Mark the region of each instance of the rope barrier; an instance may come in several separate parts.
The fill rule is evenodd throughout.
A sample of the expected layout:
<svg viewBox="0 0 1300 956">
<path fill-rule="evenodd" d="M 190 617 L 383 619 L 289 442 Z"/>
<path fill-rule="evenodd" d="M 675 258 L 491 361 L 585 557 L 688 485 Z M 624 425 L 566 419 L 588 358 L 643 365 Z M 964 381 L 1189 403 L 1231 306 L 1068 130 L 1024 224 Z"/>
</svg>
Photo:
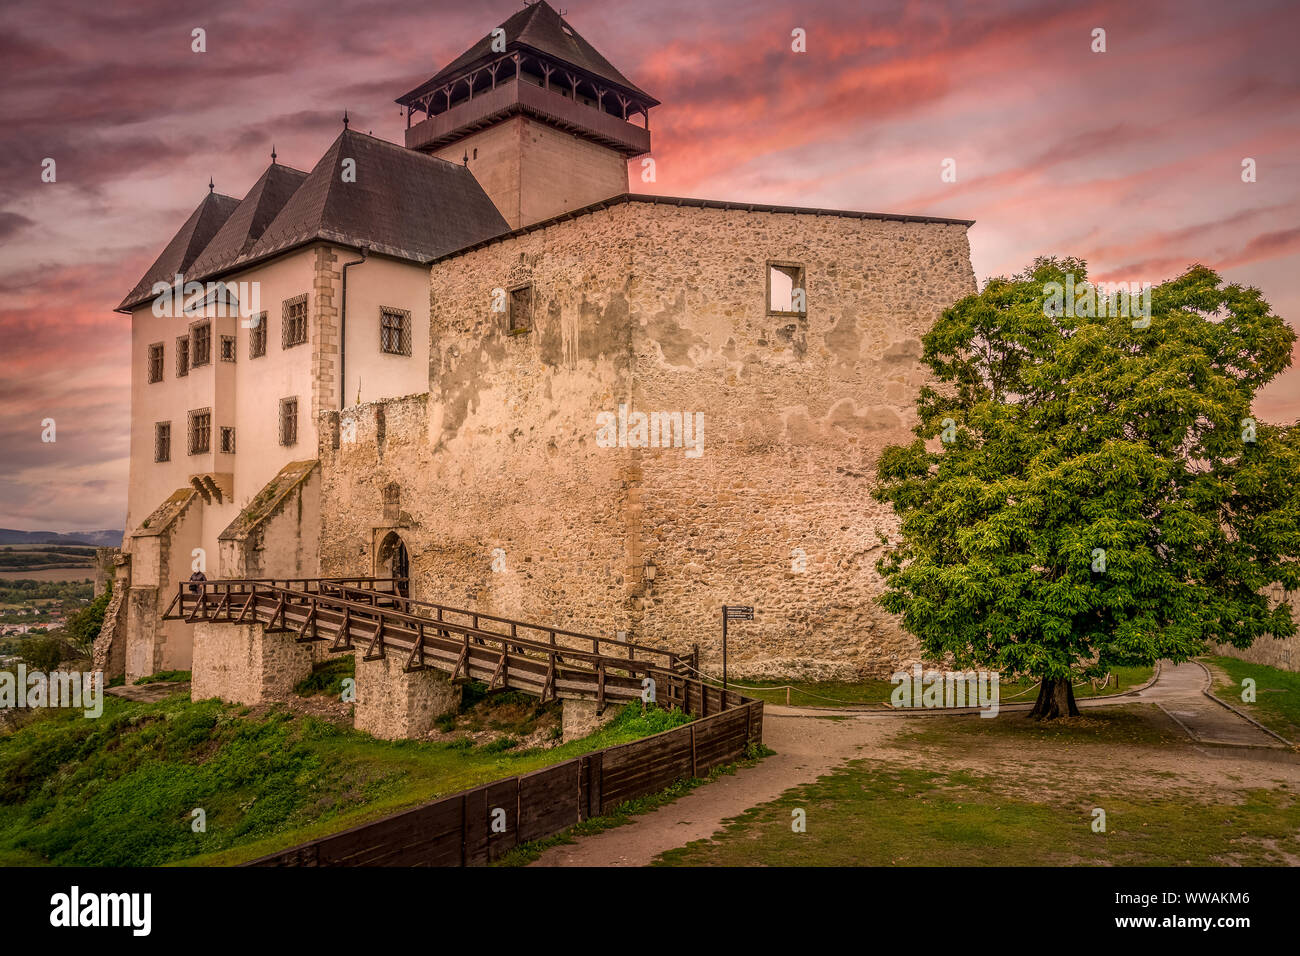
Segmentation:
<svg viewBox="0 0 1300 956">
<path fill-rule="evenodd" d="M 810 697 L 842 704 L 872 704 L 877 703 L 892 707 L 890 701 L 853 701 L 817 694 L 792 684 L 760 686 L 743 685 L 728 681 L 728 689 L 734 688 L 755 691 L 766 691 L 793 690 Z M 718 684 L 722 683 L 721 678 L 708 674 L 696 667 L 691 666 L 683 660 L 680 664 L 688 670 L 692 671 L 702 679 Z M 1041 679 L 1025 690 L 1001 699 L 1014 700 L 1038 689 L 1041 684 Z M 1085 684 L 1091 684 L 1095 692 L 1098 688 L 1097 680 L 1086 679 L 1073 684 L 1074 688 L 1081 687 Z M 1102 680 L 1100 686 L 1106 687 L 1113 675 L 1109 671 Z"/>
</svg>

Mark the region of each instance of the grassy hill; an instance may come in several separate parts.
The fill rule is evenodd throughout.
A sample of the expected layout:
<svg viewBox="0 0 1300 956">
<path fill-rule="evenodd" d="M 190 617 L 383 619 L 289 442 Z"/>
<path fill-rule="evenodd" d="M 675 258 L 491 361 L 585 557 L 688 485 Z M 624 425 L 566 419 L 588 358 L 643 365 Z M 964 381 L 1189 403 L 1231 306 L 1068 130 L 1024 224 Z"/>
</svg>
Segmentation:
<svg viewBox="0 0 1300 956">
<path fill-rule="evenodd" d="M 685 715 L 631 705 L 611 723 L 587 738 L 547 749 L 518 749 L 512 737 L 500 737 L 480 746 L 467 734 L 444 742 L 382 741 L 322 719 L 277 708 L 251 710 L 213 700 L 191 703 L 185 691 L 151 704 L 106 697 L 102 717 L 86 720 L 79 711 L 44 711 L 0 740 L 0 865 L 157 865 L 173 863 L 226 864 L 241 862 L 481 783 L 537 769 L 593 750 L 660 732 L 686 720 Z M 192 812 L 198 807 L 206 812 L 206 832 L 192 832 Z M 479 705 L 512 707 L 512 699 L 496 694 Z"/>
</svg>

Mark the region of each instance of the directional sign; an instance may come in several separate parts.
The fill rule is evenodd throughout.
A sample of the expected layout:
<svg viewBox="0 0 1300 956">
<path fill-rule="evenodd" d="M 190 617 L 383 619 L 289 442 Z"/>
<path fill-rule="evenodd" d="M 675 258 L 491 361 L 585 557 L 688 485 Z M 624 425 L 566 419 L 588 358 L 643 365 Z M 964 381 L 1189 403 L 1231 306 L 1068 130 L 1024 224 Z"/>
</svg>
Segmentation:
<svg viewBox="0 0 1300 956">
<path fill-rule="evenodd" d="M 728 682 L 727 664 L 728 654 L 727 639 L 728 635 L 727 626 L 729 621 L 737 620 L 742 621 L 752 621 L 754 614 L 754 606 L 724 605 L 722 619 L 722 685 L 725 693 Z"/>
</svg>

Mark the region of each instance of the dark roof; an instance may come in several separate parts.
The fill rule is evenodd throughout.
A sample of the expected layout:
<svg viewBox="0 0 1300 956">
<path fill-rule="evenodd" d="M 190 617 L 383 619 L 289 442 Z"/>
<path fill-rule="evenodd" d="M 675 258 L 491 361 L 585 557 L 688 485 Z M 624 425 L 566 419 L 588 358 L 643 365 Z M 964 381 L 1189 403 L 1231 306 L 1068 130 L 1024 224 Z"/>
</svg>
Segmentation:
<svg viewBox="0 0 1300 956">
<path fill-rule="evenodd" d="M 525 48 L 563 62 L 647 101 L 650 106 L 658 105 L 658 101 L 636 86 L 580 35 L 544 0 L 539 0 L 513 15 L 500 25 L 505 35 L 507 52 Z M 399 104 L 404 105 L 475 68 L 500 57 L 502 53 L 491 50 L 492 38 L 490 33 L 426 82 L 397 100 Z"/>
<path fill-rule="evenodd" d="M 152 287 L 158 282 L 172 283 L 177 274 L 184 274 L 239 205 L 239 200 L 210 190 L 181 228 L 173 237 L 159 256 L 120 304 L 117 310 L 129 310 L 152 298 Z"/>
<path fill-rule="evenodd" d="M 424 263 L 453 250 L 508 230 L 509 226 L 467 167 L 429 156 L 368 135 L 345 129 L 248 251 L 237 263 L 241 266 L 315 240 L 325 240 L 407 260 Z M 355 182 L 343 182 L 342 170 L 344 159 L 355 160 Z"/>
<path fill-rule="evenodd" d="M 255 184 L 193 263 L 186 278 L 202 280 L 229 267 L 250 250 L 276 216 L 307 177 L 307 173 L 273 162 Z"/>
<path fill-rule="evenodd" d="M 642 194 L 624 193 L 550 218 L 499 234 L 440 256 L 437 261 L 453 258 L 486 246 L 608 208 L 627 203 L 637 203 L 723 209 L 757 212 L 793 214 L 934 224 L 957 225 L 969 228 L 975 224 L 973 220 L 807 207 L 783 206 Z"/>
<path fill-rule="evenodd" d="M 509 230 L 509 225 L 467 168 L 346 128 L 309 174 L 273 163 L 241 202 L 231 197 L 209 194 L 117 310 L 128 311 L 149 300 L 154 282 L 171 282 L 178 272 L 188 281 L 212 279 L 319 239 L 423 264 L 452 251 Z M 342 182 L 342 160 L 355 160 L 356 182 Z"/>
</svg>

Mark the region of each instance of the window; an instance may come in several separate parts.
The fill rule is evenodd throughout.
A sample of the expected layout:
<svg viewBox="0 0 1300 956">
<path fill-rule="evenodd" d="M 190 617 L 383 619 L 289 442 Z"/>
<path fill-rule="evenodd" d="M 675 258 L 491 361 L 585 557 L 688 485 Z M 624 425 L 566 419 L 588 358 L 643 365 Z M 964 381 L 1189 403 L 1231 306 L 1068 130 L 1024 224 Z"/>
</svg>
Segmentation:
<svg viewBox="0 0 1300 956">
<path fill-rule="evenodd" d="M 155 462 L 170 462 L 170 422 L 157 422 L 155 426 Z"/>
<path fill-rule="evenodd" d="M 297 434 L 298 399 L 294 397 L 280 399 L 279 432 L 280 444 L 287 446 L 296 444 Z"/>
<path fill-rule="evenodd" d="M 220 451 L 224 454 L 235 454 L 235 431 L 234 427 L 226 426 L 222 426 L 220 430 Z"/>
<path fill-rule="evenodd" d="M 236 337 L 223 335 L 220 338 L 220 359 L 224 362 L 236 362 Z"/>
<path fill-rule="evenodd" d="M 150 344 L 148 351 L 148 383 L 155 383 L 163 380 L 164 350 L 163 343 Z"/>
<path fill-rule="evenodd" d="M 799 263 L 768 261 L 767 295 L 769 315 L 802 316 L 806 314 L 806 299 L 805 270 Z"/>
<path fill-rule="evenodd" d="M 206 408 L 199 410 L 193 410 L 189 412 L 189 455 L 207 454 L 210 450 L 211 410 Z"/>
<path fill-rule="evenodd" d="M 307 294 L 303 294 L 292 299 L 285 300 L 282 305 L 282 348 L 288 348 L 306 343 L 307 339 Z"/>
<path fill-rule="evenodd" d="M 187 375 L 189 370 L 189 351 L 190 341 L 189 336 L 182 336 L 177 338 L 176 343 L 176 377 L 183 377 Z"/>
<path fill-rule="evenodd" d="M 533 289 L 531 283 L 511 289 L 509 293 L 509 301 L 508 330 L 512 335 L 530 331 L 532 324 Z"/>
<path fill-rule="evenodd" d="M 381 350 L 388 354 L 411 355 L 411 312 L 404 310 L 381 307 L 380 340 Z"/>
<path fill-rule="evenodd" d="M 266 351 L 266 344 L 267 312 L 261 312 L 252 317 L 249 338 L 249 359 L 265 356 Z"/>
<path fill-rule="evenodd" d="M 190 367 L 195 368 L 211 364 L 211 325 L 208 321 L 191 326 Z"/>
</svg>

